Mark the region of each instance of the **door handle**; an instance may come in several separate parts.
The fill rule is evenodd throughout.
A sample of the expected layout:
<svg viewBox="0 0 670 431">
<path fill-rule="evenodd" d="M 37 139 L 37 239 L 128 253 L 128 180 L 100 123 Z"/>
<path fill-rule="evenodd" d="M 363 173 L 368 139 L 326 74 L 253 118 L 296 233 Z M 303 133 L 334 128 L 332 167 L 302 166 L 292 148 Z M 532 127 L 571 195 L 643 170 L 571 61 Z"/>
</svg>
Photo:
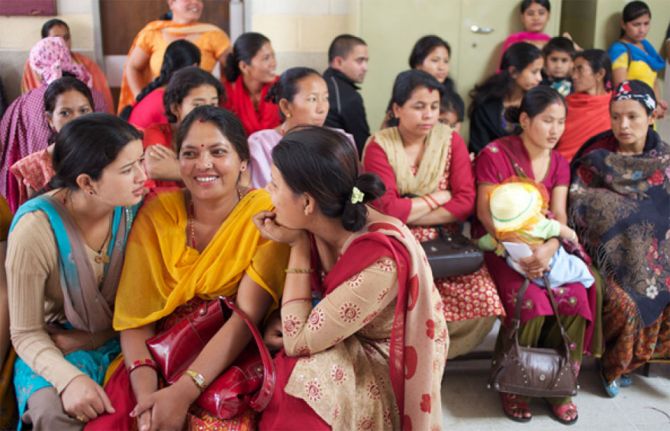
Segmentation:
<svg viewBox="0 0 670 431">
<path fill-rule="evenodd" d="M 474 24 L 470 26 L 470 28 L 471 32 L 479 34 L 489 34 L 493 32 L 495 28 L 487 27 L 481 27 L 475 24 Z"/>
</svg>

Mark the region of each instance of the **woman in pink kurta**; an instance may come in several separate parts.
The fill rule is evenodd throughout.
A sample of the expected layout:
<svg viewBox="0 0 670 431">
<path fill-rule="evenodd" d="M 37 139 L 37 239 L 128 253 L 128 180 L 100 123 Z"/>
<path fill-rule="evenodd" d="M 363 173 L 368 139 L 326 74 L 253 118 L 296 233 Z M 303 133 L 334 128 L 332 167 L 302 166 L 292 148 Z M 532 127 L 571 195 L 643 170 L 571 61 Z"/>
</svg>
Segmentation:
<svg viewBox="0 0 670 431">
<path fill-rule="evenodd" d="M 396 79 L 392 99 L 393 112 L 398 126 L 380 130 L 369 139 L 364 150 L 363 165 L 365 170 L 379 175 L 386 187 L 384 195 L 373 203 L 377 209 L 410 225 L 412 233 L 420 243 L 437 238 L 440 225 L 455 233 L 473 212 L 475 199 L 475 189 L 470 158 L 462 138 L 448 127 L 438 122 L 441 85 L 435 78 L 423 71 L 411 70 L 400 74 Z M 491 329 L 496 317 L 505 314 L 488 269 L 484 266 L 473 273 L 434 280 L 443 299 L 443 312 L 448 323 L 451 341 L 449 358 L 464 354 L 476 347 Z M 413 106 L 423 106 L 424 110 L 417 119 Z"/>
</svg>

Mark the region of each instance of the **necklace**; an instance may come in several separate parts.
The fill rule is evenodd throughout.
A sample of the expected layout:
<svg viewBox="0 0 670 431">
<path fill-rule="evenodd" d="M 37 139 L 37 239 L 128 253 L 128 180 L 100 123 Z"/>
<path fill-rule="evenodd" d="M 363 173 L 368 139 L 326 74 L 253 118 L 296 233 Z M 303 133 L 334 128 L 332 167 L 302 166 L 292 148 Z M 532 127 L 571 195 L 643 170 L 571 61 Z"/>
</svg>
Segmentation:
<svg viewBox="0 0 670 431">
<path fill-rule="evenodd" d="M 195 231 L 195 221 L 193 200 L 189 199 L 187 214 L 187 226 L 189 231 L 188 234 L 188 246 L 194 249 L 197 249 L 197 245 Z M 238 200 L 235 204 L 231 210 L 231 213 L 234 208 L 241 200 L 242 195 L 238 187 L 236 190 L 237 194 Z"/>
<path fill-rule="evenodd" d="M 110 218 L 108 230 L 102 243 L 99 248 L 95 251 L 96 255 L 93 260 L 98 264 L 107 264 L 110 262 L 110 258 L 108 254 L 103 251 L 105 246 L 108 242 L 110 238 L 112 230 L 112 218 Z M 72 219 L 77 227 L 83 235 L 84 231 L 81 227 L 76 219 L 71 197 L 71 191 L 67 189 L 67 192 L 63 199 L 65 206 L 69 209 Z"/>
</svg>

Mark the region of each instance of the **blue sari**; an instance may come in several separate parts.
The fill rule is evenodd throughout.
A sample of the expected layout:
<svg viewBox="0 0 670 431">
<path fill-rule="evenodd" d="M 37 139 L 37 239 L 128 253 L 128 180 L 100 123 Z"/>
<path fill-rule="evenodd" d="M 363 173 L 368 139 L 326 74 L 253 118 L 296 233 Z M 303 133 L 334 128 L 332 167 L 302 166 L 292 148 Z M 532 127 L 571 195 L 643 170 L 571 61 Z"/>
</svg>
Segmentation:
<svg viewBox="0 0 670 431">
<path fill-rule="evenodd" d="M 68 322 L 63 326 L 67 329 L 77 329 L 93 332 L 112 328 L 111 321 L 111 307 L 113 303 L 116 287 L 105 282 L 110 277 L 118 279 L 123 261 L 123 254 L 128 234 L 139 205 L 132 207 L 118 207 L 113 210 L 111 236 L 107 250 L 107 255 L 112 257 L 111 261 L 105 263 L 102 290 L 107 292 L 104 299 L 108 302 L 110 316 L 108 328 L 89 324 L 89 318 L 96 308 L 84 305 L 85 294 L 82 282 L 87 283 L 86 269 L 81 266 L 81 253 L 77 254 L 83 245 L 83 238 L 76 228 L 72 229 L 72 222 L 67 211 L 62 205 L 50 196 L 43 195 L 28 201 L 17 210 L 10 228 L 10 234 L 18 222 L 24 215 L 37 211 L 45 213 L 50 223 L 58 251 L 61 285 L 64 294 L 65 312 Z M 114 338 L 95 350 L 79 350 L 68 354 L 63 357 L 75 366 L 97 383 L 102 385 L 108 365 L 120 354 L 120 345 L 118 338 Z M 27 402 L 31 395 L 41 389 L 52 386 L 49 382 L 32 370 L 21 358 L 17 358 L 14 368 L 14 382 L 20 419 L 26 410 Z M 79 240 L 79 247 L 72 243 Z M 22 423 L 17 428 L 21 429 Z"/>
</svg>

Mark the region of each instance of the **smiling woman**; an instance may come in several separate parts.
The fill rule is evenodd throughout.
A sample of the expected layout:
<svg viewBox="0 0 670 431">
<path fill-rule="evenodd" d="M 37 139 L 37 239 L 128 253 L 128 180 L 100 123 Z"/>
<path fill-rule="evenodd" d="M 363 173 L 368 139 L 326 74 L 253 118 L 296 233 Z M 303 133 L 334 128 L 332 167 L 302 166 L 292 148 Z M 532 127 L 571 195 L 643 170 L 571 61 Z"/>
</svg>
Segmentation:
<svg viewBox="0 0 670 431">
<path fill-rule="evenodd" d="M 221 295 L 235 298 L 238 307 L 259 325 L 270 307 L 279 303 L 287 260 L 287 247 L 262 238 L 251 220 L 253 215 L 273 208 L 267 191 L 242 189 L 238 183 L 239 176 L 246 168 L 249 152 L 243 127 L 232 113 L 216 107 L 200 106 L 185 117 L 177 136 L 179 170 L 186 189 L 161 193 L 143 206 L 130 237 L 115 306 L 114 327 L 121 332 L 121 342 L 127 368 L 120 366 L 105 387 L 117 411 L 113 414 L 101 417 L 88 428 L 95 430 L 124 429 L 181 429 L 187 420 L 189 429 L 226 429 L 228 421 L 218 419 L 199 410 L 189 410 L 200 394 L 200 389 L 213 381 L 230 366 L 251 339 L 251 333 L 242 321 L 232 318 L 225 322 L 188 367 L 190 371 L 171 385 L 165 384 L 153 366 L 153 360 L 146 346 L 146 339 L 169 329 L 206 301 Z M 243 430 L 254 429 L 254 414 L 250 411 L 229 421 Z"/>
</svg>

